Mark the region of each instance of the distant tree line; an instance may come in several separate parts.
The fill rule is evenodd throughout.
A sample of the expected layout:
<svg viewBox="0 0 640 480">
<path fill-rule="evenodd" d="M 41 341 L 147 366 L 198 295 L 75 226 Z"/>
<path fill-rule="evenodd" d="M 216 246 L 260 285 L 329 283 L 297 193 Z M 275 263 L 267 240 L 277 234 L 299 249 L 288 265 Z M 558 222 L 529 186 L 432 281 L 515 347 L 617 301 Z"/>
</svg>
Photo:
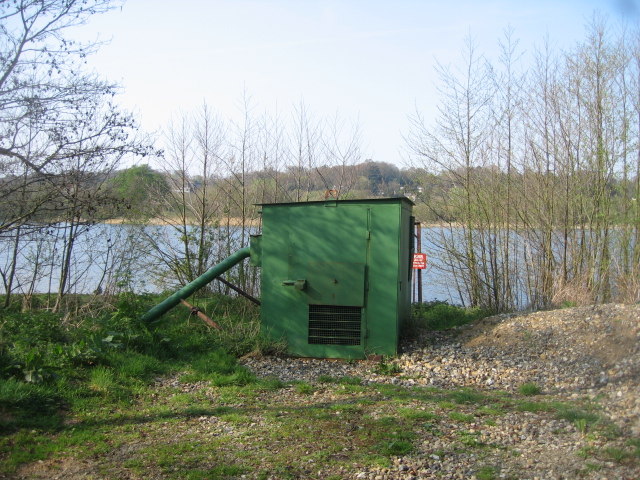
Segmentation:
<svg viewBox="0 0 640 480">
<path fill-rule="evenodd" d="M 334 166 L 319 166 L 309 171 L 305 168 L 300 170 L 308 179 L 306 185 L 309 190 L 304 192 L 304 197 L 311 201 L 334 197 L 337 193 L 333 187 L 339 184 L 341 177 L 346 176 L 354 179 L 352 188 L 347 191 L 342 191 L 341 199 L 356 198 L 370 198 L 407 195 L 415 199 L 422 189 L 411 177 L 408 171 L 390 163 L 367 160 L 354 165 L 347 165 L 343 168 Z M 182 186 L 178 185 L 179 171 L 168 171 L 156 170 L 148 164 L 142 164 L 114 172 L 106 184 L 112 193 L 121 203 L 121 208 L 108 212 L 112 218 L 121 215 L 133 218 L 137 217 L 148 218 L 159 213 L 153 207 L 154 203 L 162 202 L 162 198 L 177 192 L 182 192 Z M 258 201 L 265 203 L 291 202 L 293 196 L 298 195 L 299 171 L 290 167 L 281 172 L 260 170 L 248 172 L 245 177 L 251 191 L 259 191 L 263 194 Z M 189 175 L 185 185 L 186 192 L 191 196 L 196 196 L 201 189 L 208 187 L 215 191 L 223 188 L 230 180 L 221 176 L 206 180 L 201 174 Z M 241 209 L 229 208 L 229 214 L 236 219 L 242 215 Z M 437 219 L 426 211 L 424 220 Z M 275 190 L 274 176 L 279 178 L 278 191 Z M 268 184 L 274 186 L 269 190 Z"/>
</svg>

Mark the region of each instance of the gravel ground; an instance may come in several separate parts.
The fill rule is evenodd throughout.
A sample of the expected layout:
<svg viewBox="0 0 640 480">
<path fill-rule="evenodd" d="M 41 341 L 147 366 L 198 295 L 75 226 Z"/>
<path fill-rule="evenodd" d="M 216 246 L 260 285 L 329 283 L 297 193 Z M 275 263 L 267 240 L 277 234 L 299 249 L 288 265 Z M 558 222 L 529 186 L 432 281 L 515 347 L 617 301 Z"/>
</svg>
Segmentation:
<svg viewBox="0 0 640 480">
<path fill-rule="evenodd" d="M 467 326 L 440 333 L 431 333 L 404 343 L 403 354 L 390 361 L 402 371 L 394 376 L 376 374 L 378 364 L 372 361 L 348 362 L 334 360 L 268 357 L 243 359 L 243 363 L 259 376 L 274 376 L 286 381 L 298 380 L 314 383 L 322 376 L 358 376 L 365 384 L 390 383 L 405 386 L 432 386 L 444 388 L 469 387 L 486 390 L 505 390 L 515 394 L 523 383 L 532 382 L 541 388 L 545 399 L 580 401 L 591 400 L 601 407 L 600 413 L 610 419 L 619 429 L 619 447 L 624 448 L 626 439 L 640 439 L 640 305 L 609 304 L 523 314 L 507 314 L 490 317 L 472 326 Z M 586 459 L 578 454 L 586 448 L 616 448 L 616 440 L 586 437 L 573 423 L 542 413 L 518 412 L 496 417 L 495 425 L 472 424 L 467 427 L 483 441 L 501 445 L 515 453 L 513 459 L 505 459 L 504 453 L 497 453 L 493 461 L 501 463 L 496 478 L 559 479 L 563 478 L 640 479 L 636 461 L 629 464 L 595 458 Z M 475 478 L 471 466 L 478 464 L 474 454 L 449 452 L 450 438 L 457 426 L 453 426 L 438 437 L 425 438 L 417 453 L 394 459 L 394 467 L 344 473 L 343 478 L 382 480 L 400 478 Z M 482 460 L 491 464 L 490 455 Z"/>
</svg>

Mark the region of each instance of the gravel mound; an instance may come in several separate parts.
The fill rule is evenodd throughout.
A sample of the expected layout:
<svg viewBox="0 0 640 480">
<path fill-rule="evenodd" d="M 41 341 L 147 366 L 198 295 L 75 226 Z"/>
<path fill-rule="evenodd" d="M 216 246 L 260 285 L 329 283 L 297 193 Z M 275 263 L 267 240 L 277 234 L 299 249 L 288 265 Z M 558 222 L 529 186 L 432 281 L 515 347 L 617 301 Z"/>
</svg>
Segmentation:
<svg viewBox="0 0 640 480">
<path fill-rule="evenodd" d="M 402 355 L 386 361 L 401 372 L 395 375 L 380 374 L 380 360 L 353 362 L 321 359 L 265 357 L 245 358 L 242 363 L 259 376 L 274 376 L 286 381 L 296 380 L 317 383 L 325 376 L 337 377 L 348 376 L 359 377 L 363 383 L 390 383 L 405 386 L 432 386 L 444 388 L 472 387 L 477 389 L 504 390 L 515 394 L 523 383 L 535 383 L 545 393 L 559 400 L 593 399 L 602 409 L 601 413 L 614 422 L 626 438 L 640 438 L 640 305 L 609 304 L 541 312 L 495 315 L 472 325 L 441 332 L 431 332 L 404 342 Z M 530 478 L 549 479 L 574 478 L 578 471 L 580 478 L 640 478 L 640 473 L 633 468 L 610 462 L 598 463 L 580 456 L 590 440 L 576 430 L 570 435 L 557 433 L 570 431 L 574 426 L 564 421 L 529 413 L 511 413 L 498 419 L 495 426 L 477 426 L 482 436 L 518 453 L 519 457 L 504 465 L 498 478 Z M 393 468 L 368 469 L 343 477 L 374 480 L 403 478 L 473 478 L 470 467 L 477 459 L 460 454 L 441 457 L 436 453 L 451 441 L 447 433 L 443 438 L 425 440 L 421 455 L 395 458 Z"/>
<path fill-rule="evenodd" d="M 597 397 L 613 420 L 634 435 L 640 436 L 640 305 L 607 304 L 530 313 L 494 315 L 477 323 L 443 332 L 430 332 L 418 338 L 406 340 L 402 346 L 403 353 L 389 362 L 399 367 L 401 374 L 394 376 L 378 374 L 379 366 L 377 361 L 346 362 L 341 360 L 274 357 L 251 357 L 243 359 L 243 363 L 257 375 L 277 377 L 284 381 L 300 380 L 313 383 L 323 376 L 358 376 L 366 383 L 392 383 L 405 386 L 421 385 L 448 388 L 465 387 L 499 389 L 515 393 L 523 383 L 535 383 L 546 393 L 572 398 L 578 396 Z"/>
</svg>

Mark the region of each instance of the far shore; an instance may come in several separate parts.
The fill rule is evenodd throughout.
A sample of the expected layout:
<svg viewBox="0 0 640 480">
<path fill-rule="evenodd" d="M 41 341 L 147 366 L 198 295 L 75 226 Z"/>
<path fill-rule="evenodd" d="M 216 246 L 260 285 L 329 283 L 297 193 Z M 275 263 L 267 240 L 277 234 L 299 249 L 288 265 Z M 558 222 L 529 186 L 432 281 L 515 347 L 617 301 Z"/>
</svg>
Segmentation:
<svg viewBox="0 0 640 480">
<path fill-rule="evenodd" d="M 106 220 L 100 223 L 119 225 L 140 225 L 144 224 L 157 226 L 182 224 L 182 220 L 178 218 L 153 218 L 142 221 L 137 221 L 122 217 L 119 217 Z M 460 223 L 452 223 L 450 224 L 442 222 L 427 223 L 421 222 L 420 227 L 424 229 L 429 228 L 435 228 L 452 227 L 456 228 L 464 226 Z M 219 219 L 219 226 L 243 226 L 242 218 L 238 217 L 227 217 Z M 243 224 L 248 227 L 259 227 L 261 224 L 261 217 L 256 218 L 246 218 Z M 191 226 L 197 226 L 196 222 L 187 221 L 187 224 Z"/>
<path fill-rule="evenodd" d="M 153 218 L 142 221 L 136 221 L 122 217 L 119 217 L 106 220 L 100 223 L 119 225 L 152 225 L 157 226 L 183 224 L 182 220 L 178 218 Z M 219 218 L 219 226 L 243 226 L 242 218 L 236 217 Z M 261 218 L 248 218 L 244 220 L 244 225 L 248 227 L 258 227 L 261 223 Z M 187 225 L 192 226 L 197 226 L 197 222 L 187 221 Z"/>
</svg>

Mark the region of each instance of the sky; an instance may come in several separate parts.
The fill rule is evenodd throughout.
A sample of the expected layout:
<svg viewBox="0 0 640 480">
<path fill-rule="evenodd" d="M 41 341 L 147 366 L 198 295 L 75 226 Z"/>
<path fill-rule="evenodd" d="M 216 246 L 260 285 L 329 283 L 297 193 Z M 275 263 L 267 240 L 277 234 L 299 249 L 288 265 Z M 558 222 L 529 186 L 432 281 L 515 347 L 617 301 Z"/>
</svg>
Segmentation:
<svg viewBox="0 0 640 480">
<path fill-rule="evenodd" d="M 386 0 L 179 0 L 129 0 L 120 8 L 96 17 L 76 33 L 76 38 L 108 41 L 89 61 L 89 67 L 122 87 L 119 103 L 135 113 L 143 130 L 160 133 L 181 112 L 195 112 L 204 102 L 225 119 L 239 119 L 244 94 L 249 98 L 254 110 L 291 118 L 295 106 L 303 103 L 314 118 L 340 118 L 348 125 L 359 125 L 363 158 L 404 166 L 406 162 L 404 139 L 410 128 L 409 117 L 418 110 L 428 122 L 436 116 L 438 101 L 436 63 L 455 66 L 460 59 L 466 37 L 471 37 L 480 52 L 491 58 L 497 56 L 499 40 L 510 27 L 526 58 L 546 37 L 556 50 L 568 49 L 585 37 L 585 26 L 596 11 L 606 15 L 612 25 L 622 20 L 634 24 L 640 19 L 640 0 Z"/>
</svg>

